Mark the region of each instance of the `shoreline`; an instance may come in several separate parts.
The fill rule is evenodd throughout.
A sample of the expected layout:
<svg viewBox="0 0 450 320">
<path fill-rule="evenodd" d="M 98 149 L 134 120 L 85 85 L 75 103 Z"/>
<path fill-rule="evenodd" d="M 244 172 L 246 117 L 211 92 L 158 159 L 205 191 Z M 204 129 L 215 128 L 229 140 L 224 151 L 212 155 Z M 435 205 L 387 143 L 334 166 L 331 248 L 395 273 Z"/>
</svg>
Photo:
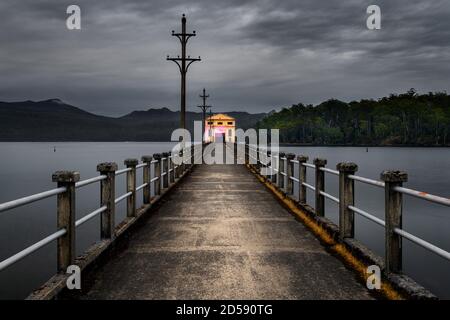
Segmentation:
<svg viewBox="0 0 450 320">
<path fill-rule="evenodd" d="M 345 147 L 378 148 L 390 148 L 394 147 L 395 148 L 399 147 L 412 148 L 450 148 L 450 145 L 428 145 L 410 144 L 388 145 L 375 145 L 357 144 L 353 145 L 343 144 L 337 144 L 329 145 L 325 144 L 323 145 L 313 144 L 291 143 L 280 143 L 280 146 L 297 147 Z"/>
<path fill-rule="evenodd" d="M 450 145 L 432 145 L 410 144 L 384 145 L 360 144 L 315 144 L 293 143 L 284 143 L 282 142 L 278 145 L 286 147 L 347 147 L 370 148 L 396 148 L 400 147 L 411 148 L 450 148 Z M 178 141 L 169 141 L 137 140 L 133 141 L 129 140 L 16 140 L 0 140 L 0 143 L 175 143 Z"/>
</svg>

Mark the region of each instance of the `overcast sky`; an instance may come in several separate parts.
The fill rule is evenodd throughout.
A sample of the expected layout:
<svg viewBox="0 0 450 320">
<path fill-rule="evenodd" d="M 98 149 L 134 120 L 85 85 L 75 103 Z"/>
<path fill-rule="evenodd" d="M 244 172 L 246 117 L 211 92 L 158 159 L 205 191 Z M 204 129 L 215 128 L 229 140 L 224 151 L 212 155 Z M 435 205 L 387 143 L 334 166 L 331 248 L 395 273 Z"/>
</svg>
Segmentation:
<svg viewBox="0 0 450 320">
<path fill-rule="evenodd" d="M 344 0 L 185 0 L 181 1 L 169 0 L 1 0 L 0 5 L 0 101 L 59 99 L 92 112 L 117 116 L 136 110 L 163 107 L 179 110 L 180 77 L 176 65 L 165 60 L 167 54 L 176 55 L 180 53 L 179 41 L 171 35 L 171 30 L 179 31 L 181 14 L 186 13 L 188 20 L 188 31 L 197 30 L 197 36 L 189 41 L 188 54 L 195 56 L 201 55 L 203 61 L 192 65 L 188 74 L 188 109 L 194 110 L 201 101 L 198 95 L 205 86 L 211 97 L 210 102 L 216 111 L 244 110 L 250 112 L 264 112 L 301 102 L 315 104 L 330 98 L 337 98 L 346 101 L 364 98 L 376 98 L 393 93 L 403 92 L 413 87 L 421 92 L 449 90 L 450 69 L 450 0 L 392 0 L 386 1 Z M 82 31 L 69 31 L 66 27 L 66 7 L 71 4 L 78 4 L 82 11 Z M 382 29 L 374 31 L 366 29 L 366 9 L 369 4 L 378 4 L 382 11 Z"/>
</svg>

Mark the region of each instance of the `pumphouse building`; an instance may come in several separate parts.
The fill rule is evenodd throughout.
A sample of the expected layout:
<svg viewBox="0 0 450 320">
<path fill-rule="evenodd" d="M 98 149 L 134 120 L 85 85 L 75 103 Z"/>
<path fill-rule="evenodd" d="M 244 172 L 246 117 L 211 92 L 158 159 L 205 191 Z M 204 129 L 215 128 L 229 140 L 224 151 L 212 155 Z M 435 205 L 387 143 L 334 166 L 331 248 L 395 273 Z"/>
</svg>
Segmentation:
<svg viewBox="0 0 450 320">
<path fill-rule="evenodd" d="M 235 133 L 236 123 L 235 118 L 229 116 L 225 114 L 216 114 L 209 117 L 205 120 L 205 142 L 228 142 L 235 143 Z"/>
</svg>

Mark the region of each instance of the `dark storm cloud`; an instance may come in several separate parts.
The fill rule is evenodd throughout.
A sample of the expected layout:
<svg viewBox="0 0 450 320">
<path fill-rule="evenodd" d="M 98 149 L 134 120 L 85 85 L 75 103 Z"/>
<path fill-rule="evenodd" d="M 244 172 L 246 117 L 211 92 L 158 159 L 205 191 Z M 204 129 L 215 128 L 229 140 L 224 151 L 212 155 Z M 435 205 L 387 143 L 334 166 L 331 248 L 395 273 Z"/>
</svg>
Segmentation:
<svg viewBox="0 0 450 320">
<path fill-rule="evenodd" d="M 430 1 L 406 0 L 376 1 L 382 10 L 382 30 L 370 31 L 366 29 L 366 9 L 373 1 L 262 0 L 246 1 L 235 0 L 227 1 L 203 0 L 185 1 L 163 0 L 150 1 L 126 0 L 69 1 L 51 0 L 2 1 L 0 5 L 0 100 L 11 100 L 59 98 L 88 110 L 104 114 L 119 115 L 137 109 L 168 106 L 174 109 L 178 108 L 179 78 L 176 66 L 165 61 L 166 54 L 179 54 L 179 45 L 176 39 L 170 36 L 170 31 L 179 29 L 181 12 L 188 14 L 188 30 L 197 30 L 198 36 L 190 41 L 189 54 L 202 56 L 203 61 L 192 66 L 188 76 L 188 105 L 192 110 L 200 102 L 198 96 L 202 87 L 206 87 L 211 94 L 211 102 L 217 110 L 244 109 L 251 112 L 265 111 L 299 102 L 316 103 L 332 97 L 348 100 L 381 96 L 414 87 L 422 91 L 447 90 L 450 71 L 450 3 L 444 0 Z M 82 31 L 68 31 L 65 27 L 66 9 L 69 4 L 78 4 L 82 10 Z"/>
</svg>

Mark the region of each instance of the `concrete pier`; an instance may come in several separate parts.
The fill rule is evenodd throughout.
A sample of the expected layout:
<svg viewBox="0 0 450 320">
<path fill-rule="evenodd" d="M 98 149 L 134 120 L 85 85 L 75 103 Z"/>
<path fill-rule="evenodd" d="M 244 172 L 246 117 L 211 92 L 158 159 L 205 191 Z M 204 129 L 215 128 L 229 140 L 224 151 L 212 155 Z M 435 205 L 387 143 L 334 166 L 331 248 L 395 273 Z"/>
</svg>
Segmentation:
<svg viewBox="0 0 450 320">
<path fill-rule="evenodd" d="M 291 215 L 244 165 L 198 165 L 154 208 L 130 236 L 126 246 L 116 252 L 91 275 L 90 287 L 78 297 L 85 299 L 373 299 L 368 290 L 357 280 L 354 272 L 346 268 L 341 261 L 329 254 L 312 233 Z"/>
</svg>

